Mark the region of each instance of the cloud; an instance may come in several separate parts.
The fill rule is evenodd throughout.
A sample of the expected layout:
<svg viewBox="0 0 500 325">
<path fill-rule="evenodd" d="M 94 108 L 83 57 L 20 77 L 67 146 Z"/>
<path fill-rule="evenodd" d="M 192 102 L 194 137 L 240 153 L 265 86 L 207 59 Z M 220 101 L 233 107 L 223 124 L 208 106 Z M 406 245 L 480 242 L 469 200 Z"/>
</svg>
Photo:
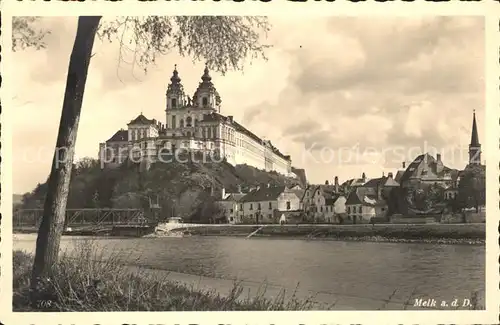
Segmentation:
<svg viewBox="0 0 500 325">
<path fill-rule="evenodd" d="M 368 177 L 375 177 L 399 167 L 402 160 L 410 160 L 428 147 L 450 150 L 466 146 L 470 139 L 472 109 L 476 109 L 480 134 L 485 143 L 484 19 L 480 17 L 399 17 L 320 17 L 298 19 L 294 17 L 272 17 L 273 27 L 266 42 L 274 46 L 267 51 L 268 61 L 258 60 L 246 65 L 244 71 L 229 72 L 224 76 L 212 72 L 213 81 L 222 98 L 222 114 L 230 115 L 258 135 L 270 140 L 283 152 L 291 155 L 295 167 L 305 168 L 310 181 L 322 183 L 338 174 L 341 180 L 358 176 L 364 171 Z M 77 156 L 97 156 L 99 142 L 104 141 L 141 112 L 150 118 L 165 121 L 165 93 L 173 68 L 176 63 L 185 88 L 189 95 L 195 91 L 203 71 L 203 64 L 174 53 L 159 57 L 156 65 L 149 67 L 147 74 L 120 60 L 119 44 L 96 40 L 82 110 L 77 143 Z M 76 17 L 48 17 L 42 19 L 41 26 L 52 31 L 47 41 L 48 49 L 39 51 L 28 50 L 15 53 L 16 71 L 13 81 L 15 104 L 13 148 L 18 160 L 14 166 L 14 192 L 25 192 L 46 179 L 50 164 L 50 157 L 36 163 L 29 163 L 21 156 L 34 148 L 48 148 L 47 153 L 54 147 L 60 115 L 68 62 L 76 30 Z M 463 168 L 464 158 L 443 156 L 445 163 L 451 167 Z"/>
</svg>

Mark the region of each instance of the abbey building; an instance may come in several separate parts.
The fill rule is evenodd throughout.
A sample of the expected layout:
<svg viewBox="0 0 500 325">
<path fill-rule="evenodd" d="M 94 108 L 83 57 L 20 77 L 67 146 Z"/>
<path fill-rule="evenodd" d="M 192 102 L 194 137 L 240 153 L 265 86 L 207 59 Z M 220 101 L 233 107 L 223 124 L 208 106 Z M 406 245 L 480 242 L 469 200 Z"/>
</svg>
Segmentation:
<svg viewBox="0 0 500 325">
<path fill-rule="evenodd" d="M 234 120 L 232 116 L 225 116 L 220 114 L 221 104 L 221 98 L 212 81 L 208 68 L 205 69 L 200 82 L 192 97 L 186 95 L 177 70 L 175 67 L 166 92 L 165 124 L 155 120 L 146 118 L 142 113 L 128 124 L 128 128 L 119 130 L 106 142 L 100 143 L 99 156 L 105 167 L 117 166 L 130 158 L 135 159 L 141 157 L 150 162 L 157 161 L 160 152 L 182 150 L 212 155 L 223 158 L 232 165 L 245 164 L 268 171 L 275 171 L 282 174 L 292 176 L 290 156 L 282 153 L 268 141 L 262 139 Z"/>
</svg>

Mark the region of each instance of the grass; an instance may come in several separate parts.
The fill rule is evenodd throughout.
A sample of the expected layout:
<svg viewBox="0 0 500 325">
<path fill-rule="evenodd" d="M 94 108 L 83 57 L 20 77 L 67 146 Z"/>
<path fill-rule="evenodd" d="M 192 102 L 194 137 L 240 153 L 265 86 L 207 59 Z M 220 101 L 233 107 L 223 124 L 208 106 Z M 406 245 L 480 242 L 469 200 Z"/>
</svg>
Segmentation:
<svg viewBox="0 0 500 325">
<path fill-rule="evenodd" d="M 265 288 L 252 297 L 243 295 L 243 288 L 237 281 L 228 295 L 221 295 L 213 291 L 202 291 L 174 282 L 166 277 L 158 277 L 142 271 L 131 272 L 118 260 L 117 256 L 102 258 L 91 245 L 81 245 L 76 248 L 76 252 L 61 255 L 58 264 L 54 267 L 53 276 L 40 282 L 35 301 L 30 303 L 30 280 L 33 256 L 22 251 L 13 251 L 13 311 L 56 311 L 60 312 L 79 311 L 207 311 L 256 310 L 265 311 L 288 310 L 312 310 L 314 305 L 311 299 L 300 300 L 293 295 L 287 300 L 284 289 L 273 299 L 264 298 Z M 79 258 L 70 257 L 75 255 Z"/>
</svg>

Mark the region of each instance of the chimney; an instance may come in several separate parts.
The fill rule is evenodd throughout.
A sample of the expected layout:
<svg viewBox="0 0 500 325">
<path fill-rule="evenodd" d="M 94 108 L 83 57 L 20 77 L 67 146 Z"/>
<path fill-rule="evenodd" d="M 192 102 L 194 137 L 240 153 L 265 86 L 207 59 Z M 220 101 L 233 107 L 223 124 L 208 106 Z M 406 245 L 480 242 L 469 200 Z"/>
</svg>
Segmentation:
<svg viewBox="0 0 500 325">
<path fill-rule="evenodd" d="M 325 185 L 329 185 L 329 181 L 327 179 L 325 182 Z"/>
<path fill-rule="evenodd" d="M 391 179 L 393 178 L 393 173 L 391 172 L 388 173 L 388 178 L 392 178 Z"/>
<path fill-rule="evenodd" d="M 267 188 L 270 188 L 271 185 L 268 181 L 267 186 Z"/>
<path fill-rule="evenodd" d="M 383 170 L 382 175 L 382 177 L 385 177 L 385 174 Z"/>
<path fill-rule="evenodd" d="M 222 190 L 222 200 L 224 200 L 226 195 L 225 187 L 223 187 Z"/>
<path fill-rule="evenodd" d="M 405 169 L 406 167 L 406 165 L 404 161 L 402 163 L 402 168 Z"/>
<path fill-rule="evenodd" d="M 242 193 L 242 189 L 240 183 L 239 185 L 238 183 L 237 188 L 238 193 Z"/>
<path fill-rule="evenodd" d="M 438 162 L 441 162 L 441 155 L 439 152 L 436 156 Z"/>
<path fill-rule="evenodd" d="M 157 120 L 156 119 L 152 119 L 154 125 L 155 123 L 156 125 Z"/>
<path fill-rule="evenodd" d="M 365 181 L 366 177 L 365 173 L 363 171 L 362 176 L 362 180 Z"/>
<path fill-rule="evenodd" d="M 227 116 L 227 117 L 231 123 L 232 121 L 233 123 L 233 116 Z"/>
<path fill-rule="evenodd" d="M 338 176 L 335 176 L 334 181 L 334 183 L 337 187 L 339 184 Z"/>
</svg>

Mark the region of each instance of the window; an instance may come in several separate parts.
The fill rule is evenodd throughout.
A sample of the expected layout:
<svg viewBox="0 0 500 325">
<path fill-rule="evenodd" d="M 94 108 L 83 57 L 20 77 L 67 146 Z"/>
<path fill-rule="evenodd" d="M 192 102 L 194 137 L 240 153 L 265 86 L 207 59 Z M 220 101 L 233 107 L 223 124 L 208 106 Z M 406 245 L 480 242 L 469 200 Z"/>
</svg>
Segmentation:
<svg viewBox="0 0 500 325">
<path fill-rule="evenodd" d="M 235 220 L 234 219 L 233 217 L 230 217 L 230 220 L 231 222 Z"/>
<path fill-rule="evenodd" d="M 208 104 L 208 99 L 205 97 L 203 97 L 202 100 L 202 104 L 205 108 Z"/>
<path fill-rule="evenodd" d="M 258 210 L 261 210 L 261 203 L 258 203 Z"/>
<path fill-rule="evenodd" d="M 270 211 L 272 208 L 272 202 L 269 202 L 268 207 Z"/>
<path fill-rule="evenodd" d="M 186 127 L 191 127 L 192 125 L 192 118 L 188 116 L 186 119 Z"/>
<path fill-rule="evenodd" d="M 180 123 L 180 127 L 183 128 L 184 126 L 184 122 L 181 118 Z"/>
<path fill-rule="evenodd" d="M 348 215 L 350 212 L 350 207 L 348 205 L 347 210 Z"/>
<path fill-rule="evenodd" d="M 172 108 L 176 108 L 176 98 L 172 98 L 171 100 L 171 104 Z"/>
<path fill-rule="evenodd" d="M 230 209 L 230 213 L 233 213 L 233 209 Z"/>
<path fill-rule="evenodd" d="M 290 210 L 291 209 L 291 205 L 289 200 L 288 202 L 287 200 L 286 205 L 287 210 Z"/>
<path fill-rule="evenodd" d="M 361 213 L 362 213 L 362 206 L 359 206 L 358 208 L 358 212 Z"/>
<path fill-rule="evenodd" d="M 323 212 L 323 207 L 321 205 L 320 209 L 320 212 Z"/>
<path fill-rule="evenodd" d="M 268 218 L 271 218 L 272 216 L 272 214 L 268 214 Z"/>
<path fill-rule="evenodd" d="M 172 128 L 175 129 L 176 127 L 176 116 L 172 116 Z"/>
<path fill-rule="evenodd" d="M 240 204 L 240 210 L 243 211 L 243 204 Z"/>
<path fill-rule="evenodd" d="M 251 202 L 249 210 L 253 210 L 253 205 Z"/>
</svg>

